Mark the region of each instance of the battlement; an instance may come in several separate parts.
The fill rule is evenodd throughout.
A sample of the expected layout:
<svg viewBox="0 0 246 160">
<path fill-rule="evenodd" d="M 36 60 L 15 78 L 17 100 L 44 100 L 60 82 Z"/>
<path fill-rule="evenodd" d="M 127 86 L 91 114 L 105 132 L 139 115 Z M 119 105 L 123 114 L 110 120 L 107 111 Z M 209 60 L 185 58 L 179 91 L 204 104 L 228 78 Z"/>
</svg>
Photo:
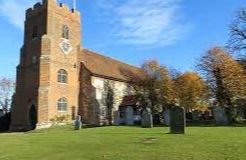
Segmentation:
<svg viewBox="0 0 246 160">
<path fill-rule="evenodd" d="M 76 16 L 80 16 L 80 12 L 74 9 L 70 9 L 69 6 L 62 3 L 58 4 L 56 0 L 42 0 L 42 3 L 39 2 L 33 5 L 34 6 L 26 10 L 26 19 L 32 18 L 33 16 L 37 16 L 37 14 L 38 14 L 42 11 L 46 9 L 53 8 L 51 9 L 56 9 L 63 12 L 63 13 L 68 14 L 72 14 Z"/>
</svg>

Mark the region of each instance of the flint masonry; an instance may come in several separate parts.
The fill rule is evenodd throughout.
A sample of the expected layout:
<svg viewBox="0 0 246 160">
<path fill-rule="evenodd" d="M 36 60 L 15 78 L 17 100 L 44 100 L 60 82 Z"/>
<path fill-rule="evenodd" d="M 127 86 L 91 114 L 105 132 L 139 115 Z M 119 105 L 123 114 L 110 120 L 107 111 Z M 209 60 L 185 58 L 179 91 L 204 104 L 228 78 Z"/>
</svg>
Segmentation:
<svg viewBox="0 0 246 160">
<path fill-rule="evenodd" d="M 16 91 L 13 97 L 13 101 L 11 130 L 23 130 L 33 128 L 33 124 L 38 127 L 49 126 L 53 117 L 69 115 L 73 119 L 77 114 L 82 116 L 84 123 L 101 125 L 110 123 L 106 115 L 107 110 L 102 101 L 106 82 L 112 86 L 114 93 L 114 106 L 112 114 L 116 111 L 119 111 L 120 117 L 124 117 L 124 111 L 126 107 L 133 107 L 137 104 L 135 103 L 131 83 L 136 79 L 142 76 L 142 71 L 138 68 L 99 54 L 84 48 L 81 44 L 82 39 L 81 32 L 81 17 L 79 11 L 72 9 L 71 11 L 65 4 L 57 4 L 56 0 L 43 0 L 42 3 L 37 3 L 31 8 L 26 11 L 25 29 L 24 36 L 24 44 L 21 49 L 20 60 L 17 70 Z M 114 117 L 111 121 L 117 121 Z"/>
</svg>

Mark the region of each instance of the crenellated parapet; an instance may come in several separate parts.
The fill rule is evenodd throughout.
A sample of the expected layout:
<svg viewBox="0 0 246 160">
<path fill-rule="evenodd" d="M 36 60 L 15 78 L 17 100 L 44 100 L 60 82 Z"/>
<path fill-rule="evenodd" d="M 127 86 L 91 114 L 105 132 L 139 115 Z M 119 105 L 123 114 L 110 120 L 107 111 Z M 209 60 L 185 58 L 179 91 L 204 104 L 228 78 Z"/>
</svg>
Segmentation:
<svg viewBox="0 0 246 160">
<path fill-rule="evenodd" d="M 67 14 L 71 14 L 71 16 L 76 16 L 80 17 L 80 12 L 76 10 L 72 9 L 69 8 L 69 6 L 62 3 L 60 3 L 58 4 L 56 0 L 43 0 L 42 3 L 39 2 L 34 5 L 30 8 L 26 10 L 26 19 L 29 19 L 40 14 L 41 11 L 49 9 L 55 10 L 59 10 L 60 13 L 62 10 L 62 13 Z"/>
<path fill-rule="evenodd" d="M 33 7 L 26 10 L 26 19 L 28 19 L 32 17 L 37 15 L 40 11 L 44 9 L 44 5 L 39 2 L 34 5 L 33 6 Z"/>
</svg>

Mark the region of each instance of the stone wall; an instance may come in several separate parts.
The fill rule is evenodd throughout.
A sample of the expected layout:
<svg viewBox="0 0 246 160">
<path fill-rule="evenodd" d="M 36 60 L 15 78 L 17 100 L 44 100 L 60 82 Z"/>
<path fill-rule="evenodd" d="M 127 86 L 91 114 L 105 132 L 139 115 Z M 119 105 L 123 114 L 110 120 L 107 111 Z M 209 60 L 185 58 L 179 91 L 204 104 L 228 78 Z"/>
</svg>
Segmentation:
<svg viewBox="0 0 246 160">
<path fill-rule="evenodd" d="M 112 112 L 112 118 L 114 117 L 113 115 L 114 111 L 118 110 L 124 96 L 129 94 L 133 94 L 133 89 L 129 87 L 128 83 L 118 81 L 110 80 L 107 79 L 94 76 L 93 75 L 89 70 L 87 70 L 83 64 L 81 64 L 80 81 L 80 88 L 79 109 L 78 114 L 82 116 L 83 122 L 88 124 L 99 125 L 109 124 L 109 122 L 106 116 L 107 108 L 106 110 L 106 105 L 104 100 L 106 92 L 105 91 L 105 82 L 107 81 L 113 89 L 114 95 L 114 106 Z"/>
<path fill-rule="evenodd" d="M 131 91 L 129 91 L 129 86 L 127 83 L 114 80 L 110 80 L 98 77 L 92 76 L 92 80 L 91 82 L 94 89 L 95 87 L 95 101 L 97 102 L 94 102 L 94 111 L 95 113 L 100 115 L 99 119 L 100 125 L 107 124 L 109 124 L 110 123 L 107 117 L 107 113 L 108 111 L 106 105 L 105 99 L 107 94 L 105 90 L 107 90 L 107 86 L 104 85 L 107 83 L 108 83 L 110 87 L 112 87 L 114 95 L 113 100 L 112 118 L 114 117 L 114 112 L 118 110 L 124 96 L 127 95 L 131 94 Z M 114 118 L 113 121 L 112 123 L 114 123 Z"/>
</svg>

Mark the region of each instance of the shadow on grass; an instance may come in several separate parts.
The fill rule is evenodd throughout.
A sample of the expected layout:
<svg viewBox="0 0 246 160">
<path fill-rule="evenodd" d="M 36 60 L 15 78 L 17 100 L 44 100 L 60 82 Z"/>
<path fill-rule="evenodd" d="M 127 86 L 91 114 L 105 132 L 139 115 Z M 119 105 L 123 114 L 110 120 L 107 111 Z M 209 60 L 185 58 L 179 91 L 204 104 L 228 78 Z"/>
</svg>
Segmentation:
<svg viewBox="0 0 246 160">
<path fill-rule="evenodd" d="M 3 134 L 6 133 L 4 134 L 9 133 L 13 133 L 9 131 L 0 131 L 0 134 Z"/>
<path fill-rule="evenodd" d="M 187 127 L 246 127 L 246 125 L 244 124 L 230 124 L 226 125 L 210 124 L 187 124 L 186 128 Z M 91 125 L 85 124 L 87 125 L 83 125 L 82 129 L 100 128 L 113 127 L 120 127 L 137 128 L 142 128 L 144 129 L 141 125 L 102 125 L 104 126 L 96 125 Z M 165 128 L 171 127 L 163 124 L 158 124 L 160 125 L 154 125 L 154 128 L 158 128 L 167 127 Z M 75 126 L 71 125 L 71 129 L 75 128 L 73 127 Z M 151 128 L 147 128 L 145 129 L 150 129 Z"/>
<path fill-rule="evenodd" d="M 187 124 L 187 127 L 246 127 L 246 124 Z"/>
<path fill-rule="evenodd" d="M 214 124 L 187 124 L 186 127 L 246 127 L 246 124 L 228 124 L 224 125 Z M 140 125 L 106 125 L 102 126 L 94 125 L 84 125 L 82 129 L 98 128 L 109 127 L 121 127 L 136 128 L 141 128 L 145 129 Z M 163 124 L 157 124 L 159 125 L 154 125 L 154 128 L 158 128 L 167 127 L 165 128 L 171 127 Z M 147 129 L 149 129 L 148 127 Z"/>
<path fill-rule="evenodd" d="M 17 133 L 23 133 L 27 134 L 32 133 L 39 133 L 52 131 L 54 129 L 58 128 L 65 131 L 70 131 L 74 130 L 74 126 L 72 125 L 66 125 L 62 126 L 53 126 L 49 128 L 36 130 L 26 131 L 15 132 L 5 131 L 0 131 L 0 134 Z M 188 128 L 193 127 L 212 127 L 246 127 L 246 125 L 244 124 L 230 124 L 226 125 L 210 124 L 192 124 L 188 123 L 186 127 Z M 120 127 L 137 128 L 142 128 L 141 125 L 105 125 L 101 126 L 97 125 L 92 125 L 84 124 L 82 130 L 87 129 L 98 128 L 115 127 Z M 159 125 L 154 125 L 154 128 L 168 128 L 169 126 L 161 124 Z M 169 132 L 165 134 L 173 134 Z M 151 128 L 146 128 L 149 129 Z"/>
</svg>

